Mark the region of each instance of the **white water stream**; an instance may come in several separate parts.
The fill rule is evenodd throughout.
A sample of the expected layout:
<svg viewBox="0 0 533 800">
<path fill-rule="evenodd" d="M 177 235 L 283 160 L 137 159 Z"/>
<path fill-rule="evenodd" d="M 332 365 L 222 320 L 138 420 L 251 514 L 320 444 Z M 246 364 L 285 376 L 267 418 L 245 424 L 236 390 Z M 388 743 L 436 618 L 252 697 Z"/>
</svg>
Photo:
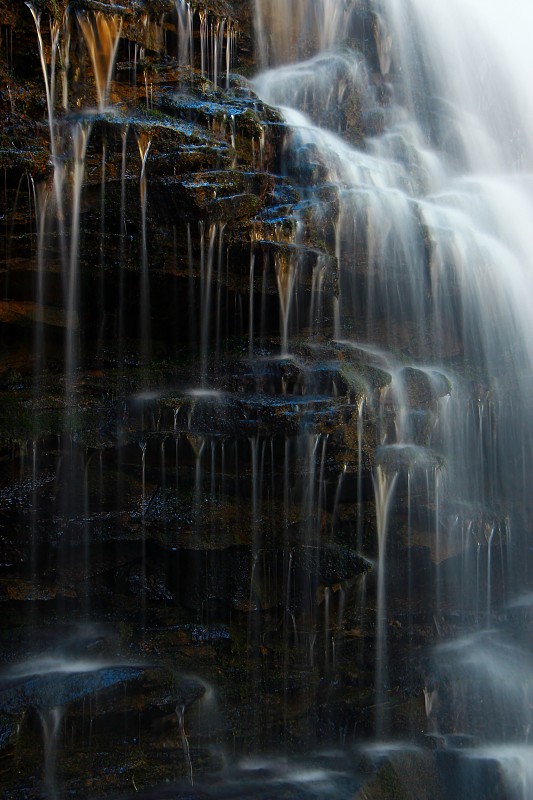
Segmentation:
<svg viewBox="0 0 533 800">
<path fill-rule="evenodd" d="M 506 549 L 506 566 L 499 582 L 515 595 L 530 573 L 531 508 L 528 488 L 533 440 L 530 396 L 533 385 L 533 340 L 530 333 L 533 296 L 533 146 L 532 52 L 533 6 L 526 0 L 387 0 L 364 3 L 288 0 L 276 3 L 256 0 L 255 19 L 258 61 L 266 69 L 253 83 L 261 98 L 280 107 L 293 132 L 287 146 L 287 170 L 293 179 L 302 175 L 302 163 L 311 166 L 312 186 L 301 190 L 315 200 L 316 219 L 333 218 L 339 274 L 339 337 L 386 355 L 387 368 L 399 376 L 398 365 L 407 362 L 449 383 L 447 402 L 438 402 L 424 446 L 438 451 L 443 476 L 431 457 L 422 455 L 405 392 L 394 383 L 387 402 L 396 410 L 396 441 L 386 431 L 375 481 L 380 545 L 377 608 L 377 707 L 383 706 L 387 664 L 386 609 L 387 541 L 396 535 L 389 522 L 390 500 L 383 487 L 393 485 L 402 469 L 412 479 L 412 459 L 432 464 L 424 472 L 428 509 L 432 506 L 436 583 L 426 601 L 438 620 L 452 599 L 483 628 L 493 623 L 492 608 L 503 599 L 493 594 L 496 551 Z M 466 728 L 473 725 L 482 740 L 516 742 L 517 752 L 490 747 L 513 797 L 525 797 L 530 777 L 509 776 L 510 764 L 524 759 L 525 724 L 514 694 L 531 686 L 533 670 L 522 646 L 514 648 L 514 686 L 506 692 L 505 635 L 501 632 L 488 640 L 466 639 L 449 645 L 453 652 L 464 654 L 475 675 L 465 675 L 465 662 L 458 656 L 449 667 L 447 686 L 479 681 L 481 695 L 491 695 L 496 684 L 502 700 L 472 721 L 461 704 L 465 697 L 439 697 L 441 708 L 448 701 Z M 362 18 L 368 22 L 367 54 L 358 54 L 347 46 Z M 455 547 L 464 551 L 453 578 L 439 566 Z M 315 194 L 315 185 L 327 187 L 338 200 L 338 212 Z M 384 735 L 382 711 L 377 711 L 377 734 Z M 521 531 L 510 544 L 510 529 Z M 443 714 L 435 725 L 446 727 Z M 486 571 L 484 588 L 479 574 Z"/>
</svg>

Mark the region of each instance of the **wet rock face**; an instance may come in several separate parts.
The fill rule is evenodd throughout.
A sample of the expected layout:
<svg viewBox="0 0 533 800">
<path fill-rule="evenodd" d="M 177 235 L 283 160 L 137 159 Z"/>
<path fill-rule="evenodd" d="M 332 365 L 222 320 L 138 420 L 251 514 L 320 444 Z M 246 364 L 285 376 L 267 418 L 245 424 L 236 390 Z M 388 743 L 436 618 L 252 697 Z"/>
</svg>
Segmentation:
<svg viewBox="0 0 533 800">
<path fill-rule="evenodd" d="M 372 800 L 386 800 L 396 798 L 403 800 L 413 800 L 417 797 L 421 800 L 441 800 L 447 796 L 441 780 L 441 776 L 432 754 L 420 752 L 384 754 L 376 760 L 381 761 L 374 778 L 365 783 L 364 787 L 356 796 L 356 800 L 362 800 L 367 797 Z"/>
<path fill-rule="evenodd" d="M 456 388 L 445 373 L 409 365 L 410 356 L 426 356 L 435 344 L 414 338 L 411 318 L 398 324 L 385 302 L 370 320 L 365 307 L 377 269 L 363 243 L 354 241 L 356 263 L 350 271 L 338 245 L 354 237 L 354 220 L 339 217 L 344 189 L 329 180 L 329 167 L 319 149 L 286 124 L 279 110 L 259 99 L 250 77 L 257 69 L 252 20 L 255 3 L 81 0 L 71 3 L 34 2 L 35 19 L 24 2 L 0 3 L 2 45 L 0 162 L 5 174 L 0 315 L 0 624 L 0 752 L 8 800 L 62 791 L 76 797 L 125 796 L 173 781 L 208 775 L 204 794 L 183 789 L 183 797 L 210 796 L 209 776 L 228 774 L 221 752 L 310 747 L 310 743 L 349 743 L 372 732 L 375 711 L 377 508 L 393 489 L 396 502 L 390 564 L 390 690 L 387 696 L 394 732 L 415 719 L 418 735 L 427 730 L 421 681 L 406 647 L 422 649 L 433 636 L 434 623 L 419 599 L 438 565 L 487 548 L 492 533 L 503 553 L 507 531 L 504 513 L 467 509 L 448 540 L 435 540 L 437 487 L 445 466 L 440 450 L 439 410 Z M 364 4 L 355 4 L 345 38 L 359 53 L 338 56 L 335 75 L 342 90 L 333 94 L 320 59 L 297 103 L 313 117 L 326 107 L 327 126 L 360 148 L 382 128 L 390 99 L 379 71 L 372 16 Z M 441 797 L 434 761 L 413 756 L 378 768 L 367 798 Z M 279 766 L 248 776 L 253 796 L 266 796 L 263 779 L 290 796 L 308 796 Z M 47 81 L 55 58 L 56 95 L 48 109 L 37 35 L 39 12 Z M 473 410 L 490 420 L 490 392 L 476 386 Z M 380 345 L 394 333 L 394 354 L 368 347 L 369 330 Z M 88 641 L 80 634 L 88 620 L 103 622 L 102 632 Z M 362 345 L 339 339 L 339 313 L 345 324 Z M 445 355 L 461 353 L 462 343 L 449 330 Z M 352 779 L 341 790 L 352 799 L 357 789 Z M 41 666 L 17 672 L 36 655 Z"/>
<path fill-rule="evenodd" d="M 67 21 L 59 4 L 35 4 L 48 80 L 56 35 L 56 95 L 49 123 L 35 19 L 22 2 L 0 5 L 0 19 L 12 61 L 0 66 L 7 90 L 0 99 L 6 123 L 0 135 L 7 190 L 3 222 L 9 234 L 3 274 L 0 438 L 2 442 L 0 537 L 0 604 L 7 610 L 1 628 L 0 745 L 12 764 L 4 775 L 9 799 L 40 791 L 112 796 L 173 781 L 220 771 L 210 748 L 232 737 L 239 747 L 268 747 L 282 736 L 295 743 L 329 736 L 338 704 L 330 707 L 323 680 L 344 647 L 343 621 L 356 628 L 360 585 L 370 566 L 343 530 L 354 511 L 340 480 L 345 462 L 352 481 L 359 462 L 369 477 L 372 442 L 370 417 L 365 423 L 364 444 L 353 429 L 353 416 L 367 384 L 376 395 L 389 376 L 359 367 L 326 343 L 332 334 L 337 275 L 331 236 L 314 236 L 320 223 L 302 203 L 298 183 L 309 171 L 305 158 L 284 178 L 288 130 L 277 110 L 260 101 L 242 74 L 255 70 L 249 3 L 75 3 Z M 106 94 L 101 94 L 107 68 L 90 46 L 116 43 L 116 65 Z M 88 643 L 78 633 L 85 620 L 106 620 L 102 632 Z M 346 665 L 358 639 L 346 637 Z M 353 707 L 339 699 L 348 726 Z"/>
<path fill-rule="evenodd" d="M 35 666 L 36 673 L 22 678 L 15 677 L 10 681 L 5 679 L 1 691 L 0 705 L 3 711 L 12 715 L 30 708 L 39 710 L 52 708 L 76 702 L 84 697 L 104 690 L 118 683 L 124 683 L 141 675 L 141 671 L 132 667 L 103 667 L 92 670 L 85 665 L 77 666 L 75 662 L 69 666 L 80 671 L 75 673 L 63 672 L 60 665 L 57 672 L 43 673 L 40 663 Z"/>
</svg>

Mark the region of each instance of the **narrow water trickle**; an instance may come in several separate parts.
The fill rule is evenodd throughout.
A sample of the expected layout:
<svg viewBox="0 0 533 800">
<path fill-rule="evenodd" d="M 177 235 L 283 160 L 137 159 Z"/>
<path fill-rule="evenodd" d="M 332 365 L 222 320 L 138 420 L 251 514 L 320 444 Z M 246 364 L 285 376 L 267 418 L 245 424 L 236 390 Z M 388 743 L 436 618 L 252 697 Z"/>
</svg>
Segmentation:
<svg viewBox="0 0 533 800">
<path fill-rule="evenodd" d="M 44 782 L 48 800 L 55 800 L 58 796 L 56 780 L 56 767 L 57 753 L 61 731 L 61 726 L 65 710 L 64 706 L 58 706 L 51 708 L 42 710 L 39 714 L 42 726 L 44 745 Z"/>
<path fill-rule="evenodd" d="M 140 281 L 140 323 L 141 345 L 141 361 L 143 365 L 147 365 L 151 356 L 150 331 L 150 289 L 146 217 L 147 211 L 147 187 L 146 164 L 151 144 L 150 134 L 141 129 L 137 135 L 137 142 L 141 163 L 141 167 L 139 183 L 141 219 L 141 231 L 142 235 L 141 248 Z"/>
<path fill-rule="evenodd" d="M 85 167 L 85 161 L 88 142 L 91 131 L 91 124 L 87 122 L 77 122 L 71 130 L 73 167 L 71 211 L 71 232 L 68 246 L 69 252 L 68 271 L 66 277 L 67 313 L 67 329 L 65 367 L 67 405 L 72 408 L 75 375 L 78 364 L 78 321 L 77 312 L 79 300 L 79 260 L 81 199 Z"/>
<path fill-rule="evenodd" d="M 386 469 L 379 464 L 376 469 L 374 484 L 376 499 L 376 508 L 378 547 L 376 622 L 376 663 L 375 668 L 376 680 L 376 736 L 381 739 L 386 732 L 388 722 L 387 697 L 387 691 L 389 686 L 387 652 L 387 602 L 386 598 L 387 558 L 387 538 L 389 530 L 389 514 L 395 486 L 398 476 L 396 472 L 389 475 Z"/>
</svg>

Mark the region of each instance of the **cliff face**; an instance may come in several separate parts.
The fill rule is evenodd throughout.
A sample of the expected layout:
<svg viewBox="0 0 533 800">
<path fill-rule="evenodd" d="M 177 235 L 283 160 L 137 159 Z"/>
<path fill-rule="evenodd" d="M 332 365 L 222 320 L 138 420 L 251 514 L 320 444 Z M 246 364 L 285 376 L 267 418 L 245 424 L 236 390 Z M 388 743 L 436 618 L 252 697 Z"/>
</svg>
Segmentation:
<svg viewBox="0 0 533 800">
<path fill-rule="evenodd" d="M 2 40 L 0 162 L 4 171 L 0 386 L 1 493 L 0 542 L 1 658 L 24 667 L 5 676 L 0 691 L 1 778 L 6 798 L 38 797 L 41 785 L 79 797 L 109 796 L 179 778 L 217 774 L 222 765 L 215 747 L 246 751 L 284 746 L 296 748 L 368 734 L 374 726 L 375 589 L 370 557 L 378 557 L 375 490 L 372 471 L 384 432 L 394 441 L 396 420 L 389 367 L 336 337 L 339 267 L 335 244 L 340 200 L 311 144 L 289 148 L 291 134 L 279 111 L 259 99 L 248 79 L 256 72 L 251 2 L 85 2 L 33 4 L 0 2 Z M 387 624 L 391 669 L 386 699 L 392 730 L 426 727 L 418 677 L 409 661 L 403 624 L 409 614 L 409 647 L 417 647 L 432 632 L 423 608 L 407 611 L 406 599 L 414 587 L 400 582 L 390 593 L 395 605 Z M 339 80 L 346 83 L 342 99 L 331 113 L 340 134 L 358 146 L 379 129 L 387 92 L 380 76 L 375 20 L 362 5 L 348 34 L 365 58 L 379 101 L 371 112 L 339 61 Z M 428 444 L 440 398 L 451 389 L 445 377 L 403 366 L 404 405 L 417 421 L 416 446 Z M 410 577 L 421 589 L 438 563 L 461 552 L 434 552 L 427 506 L 412 523 Z M 391 576 L 405 552 L 408 509 L 401 499 L 391 549 Z M 398 351 L 420 353 L 428 343 L 413 343 L 409 321 L 396 329 Z M 360 294 L 368 291 L 368 252 L 357 253 Z M 377 342 L 384 337 L 388 311 L 383 308 L 374 322 Z M 362 307 L 351 323 L 356 333 L 366 324 Z M 449 355 L 462 348 L 449 332 Z M 397 497 L 407 498 L 408 487 L 398 480 Z M 423 467 L 434 476 L 438 457 Z"/>
</svg>

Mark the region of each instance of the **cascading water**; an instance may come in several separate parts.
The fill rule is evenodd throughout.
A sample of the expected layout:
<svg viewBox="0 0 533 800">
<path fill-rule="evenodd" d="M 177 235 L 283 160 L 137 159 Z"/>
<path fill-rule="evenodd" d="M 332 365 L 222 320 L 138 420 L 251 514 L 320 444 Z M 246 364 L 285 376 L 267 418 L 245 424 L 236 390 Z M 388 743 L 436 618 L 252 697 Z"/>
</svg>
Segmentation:
<svg viewBox="0 0 533 800">
<path fill-rule="evenodd" d="M 26 312 L 31 391 L 14 371 L 4 382 L 17 400 L 0 419 L 2 449 L 0 598 L 15 612 L 4 639 L 15 640 L 0 679 L 0 745 L 13 760 L 8 800 L 36 794 L 144 795 L 186 797 L 410 798 L 528 800 L 532 792 L 531 518 L 533 346 L 528 332 L 533 283 L 532 105 L 528 94 L 533 68 L 528 39 L 533 17 L 526 0 L 376 0 L 252 0 L 234 3 L 255 26 L 237 59 L 237 22 L 226 3 L 181 0 L 139 8 L 79 1 L 73 13 L 45 22 L 41 2 L 23 9 L 36 30 L 48 125 L 50 180 L 36 183 L 26 229 L 15 211 L 5 215 L 20 236 L 28 275 L 8 256 L 0 322 Z M 23 760 L 43 764 L 30 789 L 18 783 Z M 250 83 L 231 74 L 233 61 L 250 72 L 252 51 L 260 73 Z"/>
<path fill-rule="evenodd" d="M 418 458 L 419 444 L 436 450 L 443 461 L 445 491 L 427 495 L 428 506 L 446 506 L 429 525 L 436 542 L 436 589 L 425 600 L 438 616 L 455 609 L 465 616 L 473 612 L 481 627 L 492 625 L 491 610 L 518 590 L 515 581 L 528 577 L 524 567 L 530 509 L 525 475 L 530 471 L 531 431 L 529 403 L 532 372 L 529 313 L 532 285 L 531 238 L 526 220 L 531 214 L 531 109 L 526 85 L 532 73 L 523 33 L 531 23 L 531 11 L 520 1 L 506 10 L 472 2 L 465 5 L 384 2 L 376 5 L 375 31 L 382 77 L 373 86 L 361 57 L 346 50 L 323 52 L 315 34 L 316 55 L 306 62 L 280 66 L 256 78 L 260 96 L 284 107 L 284 115 L 294 128 L 289 169 L 301 159 L 311 164 L 322 185 L 334 184 L 339 211 L 318 201 L 313 212 L 320 220 L 337 213 L 334 225 L 339 271 L 340 335 L 359 342 L 400 349 L 450 384 L 450 402 L 434 406 L 432 418 L 416 422 L 426 428 L 423 443 L 416 435 L 415 420 L 402 424 L 412 404 L 399 394 L 391 401 L 401 430 L 385 432 L 382 444 L 388 461 L 412 477 L 411 459 Z M 310 31 L 285 24 L 270 4 L 257 4 L 257 31 L 263 64 L 290 61 Z M 480 597 L 479 560 L 475 567 L 468 553 L 475 543 L 463 540 L 464 556 L 456 574 L 440 575 L 441 536 L 449 549 L 465 524 L 486 551 L 486 605 Z M 507 554 L 504 596 L 491 596 L 492 547 L 495 530 Z M 378 534 L 388 525 L 382 466 L 377 467 Z M 383 653 L 382 588 L 378 590 L 378 683 L 383 682 Z M 335 135 L 338 131 L 359 138 L 359 126 L 369 129 L 364 148 L 355 149 Z M 477 733 L 491 741 L 496 709 L 491 706 Z M 532 675 L 521 652 L 516 682 L 528 686 Z M 487 658 L 500 682 L 505 677 L 489 641 Z M 286 40 L 274 37 L 269 14 L 288 32 Z M 327 44 L 340 44 L 350 36 L 350 23 Z M 521 528 L 522 544 L 508 541 L 509 526 Z M 300 21 L 300 7 L 286 9 L 287 20 Z M 382 540 L 378 568 L 385 571 L 386 556 Z M 518 744 L 526 728 L 515 721 Z M 315 3 L 312 12 L 325 13 L 327 4 Z M 484 685 L 484 676 L 479 669 L 473 679 Z M 349 110 L 355 117 L 350 131 Z M 383 687 L 377 687 L 379 705 Z"/>
<path fill-rule="evenodd" d="M 260 2 L 256 3 L 256 30 L 261 63 L 275 66 L 254 81 L 261 98 L 283 107 L 284 116 L 293 127 L 288 168 L 313 177 L 309 195 L 314 210 L 303 219 L 333 220 L 339 272 L 340 337 L 362 345 L 376 344 L 382 352 L 399 350 L 412 361 L 410 380 L 389 398 L 397 427 L 384 429 L 375 478 L 379 544 L 376 651 L 377 734 L 386 735 L 382 707 L 391 665 L 387 660 L 385 594 L 390 495 L 395 482 L 407 475 L 412 496 L 415 464 L 440 462 L 435 478 L 417 488 L 417 516 L 427 507 L 426 537 L 434 539 L 435 585 L 423 598 L 437 623 L 453 610 L 464 618 L 464 630 L 491 628 L 481 647 L 467 635 L 437 649 L 434 663 L 440 664 L 445 646 L 466 656 L 449 665 L 448 680 L 476 684 L 483 693 L 490 670 L 490 681 L 505 682 L 506 668 L 498 653 L 511 646 L 491 611 L 507 603 L 528 578 L 528 547 L 531 512 L 526 476 L 531 472 L 532 431 L 530 408 L 533 355 L 529 330 L 533 273 L 531 227 L 527 222 L 533 212 L 530 170 L 533 153 L 528 85 L 533 73 L 527 38 L 533 14 L 523 1 L 510 4 L 394 2 L 371 3 L 380 76 L 371 79 L 363 56 L 345 48 L 361 9 L 347 3 L 342 26 L 336 24 L 332 4 L 315 2 L 310 11 L 298 3 L 284 4 L 284 11 Z M 532 789 L 524 770 L 509 780 L 509 740 L 516 742 L 515 760 L 522 763 L 524 738 L 530 726 L 502 687 L 504 701 L 478 716 L 476 736 L 491 743 L 490 758 L 501 759 L 494 740 L 507 743 L 501 757 L 504 782 L 512 797 L 525 797 Z M 439 731 L 471 733 L 471 720 L 451 719 L 469 701 L 463 696 L 455 703 L 441 697 Z M 513 657 L 517 671 L 513 684 L 525 692 L 533 676 L 525 648 L 517 647 Z M 423 391 L 434 397 L 428 414 L 417 418 L 415 393 Z M 507 559 L 498 571 L 499 593 L 494 593 L 494 537 Z M 316 200 L 316 185 L 329 187 L 338 204 Z M 458 549 L 463 553 L 452 568 L 442 566 Z M 519 530 L 521 541 L 510 541 L 510 529 Z M 286 64 L 308 51 L 310 60 Z M 472 675 L 461 674 L 462 664 L 472 665 Z M 318 24 L 324 14 L 332 24 L 329 29 Z M 372 359 L 377 367 L 384 363 L 382 354 Z M 326 32 L 327 52 L 318 32 Z M 507 731 L 494 731 L 496 719 Z M 416 467 L 424 483 L 426 468 Z M 449 394 L 445 406 L 437 399 Z"/>
</svg>

